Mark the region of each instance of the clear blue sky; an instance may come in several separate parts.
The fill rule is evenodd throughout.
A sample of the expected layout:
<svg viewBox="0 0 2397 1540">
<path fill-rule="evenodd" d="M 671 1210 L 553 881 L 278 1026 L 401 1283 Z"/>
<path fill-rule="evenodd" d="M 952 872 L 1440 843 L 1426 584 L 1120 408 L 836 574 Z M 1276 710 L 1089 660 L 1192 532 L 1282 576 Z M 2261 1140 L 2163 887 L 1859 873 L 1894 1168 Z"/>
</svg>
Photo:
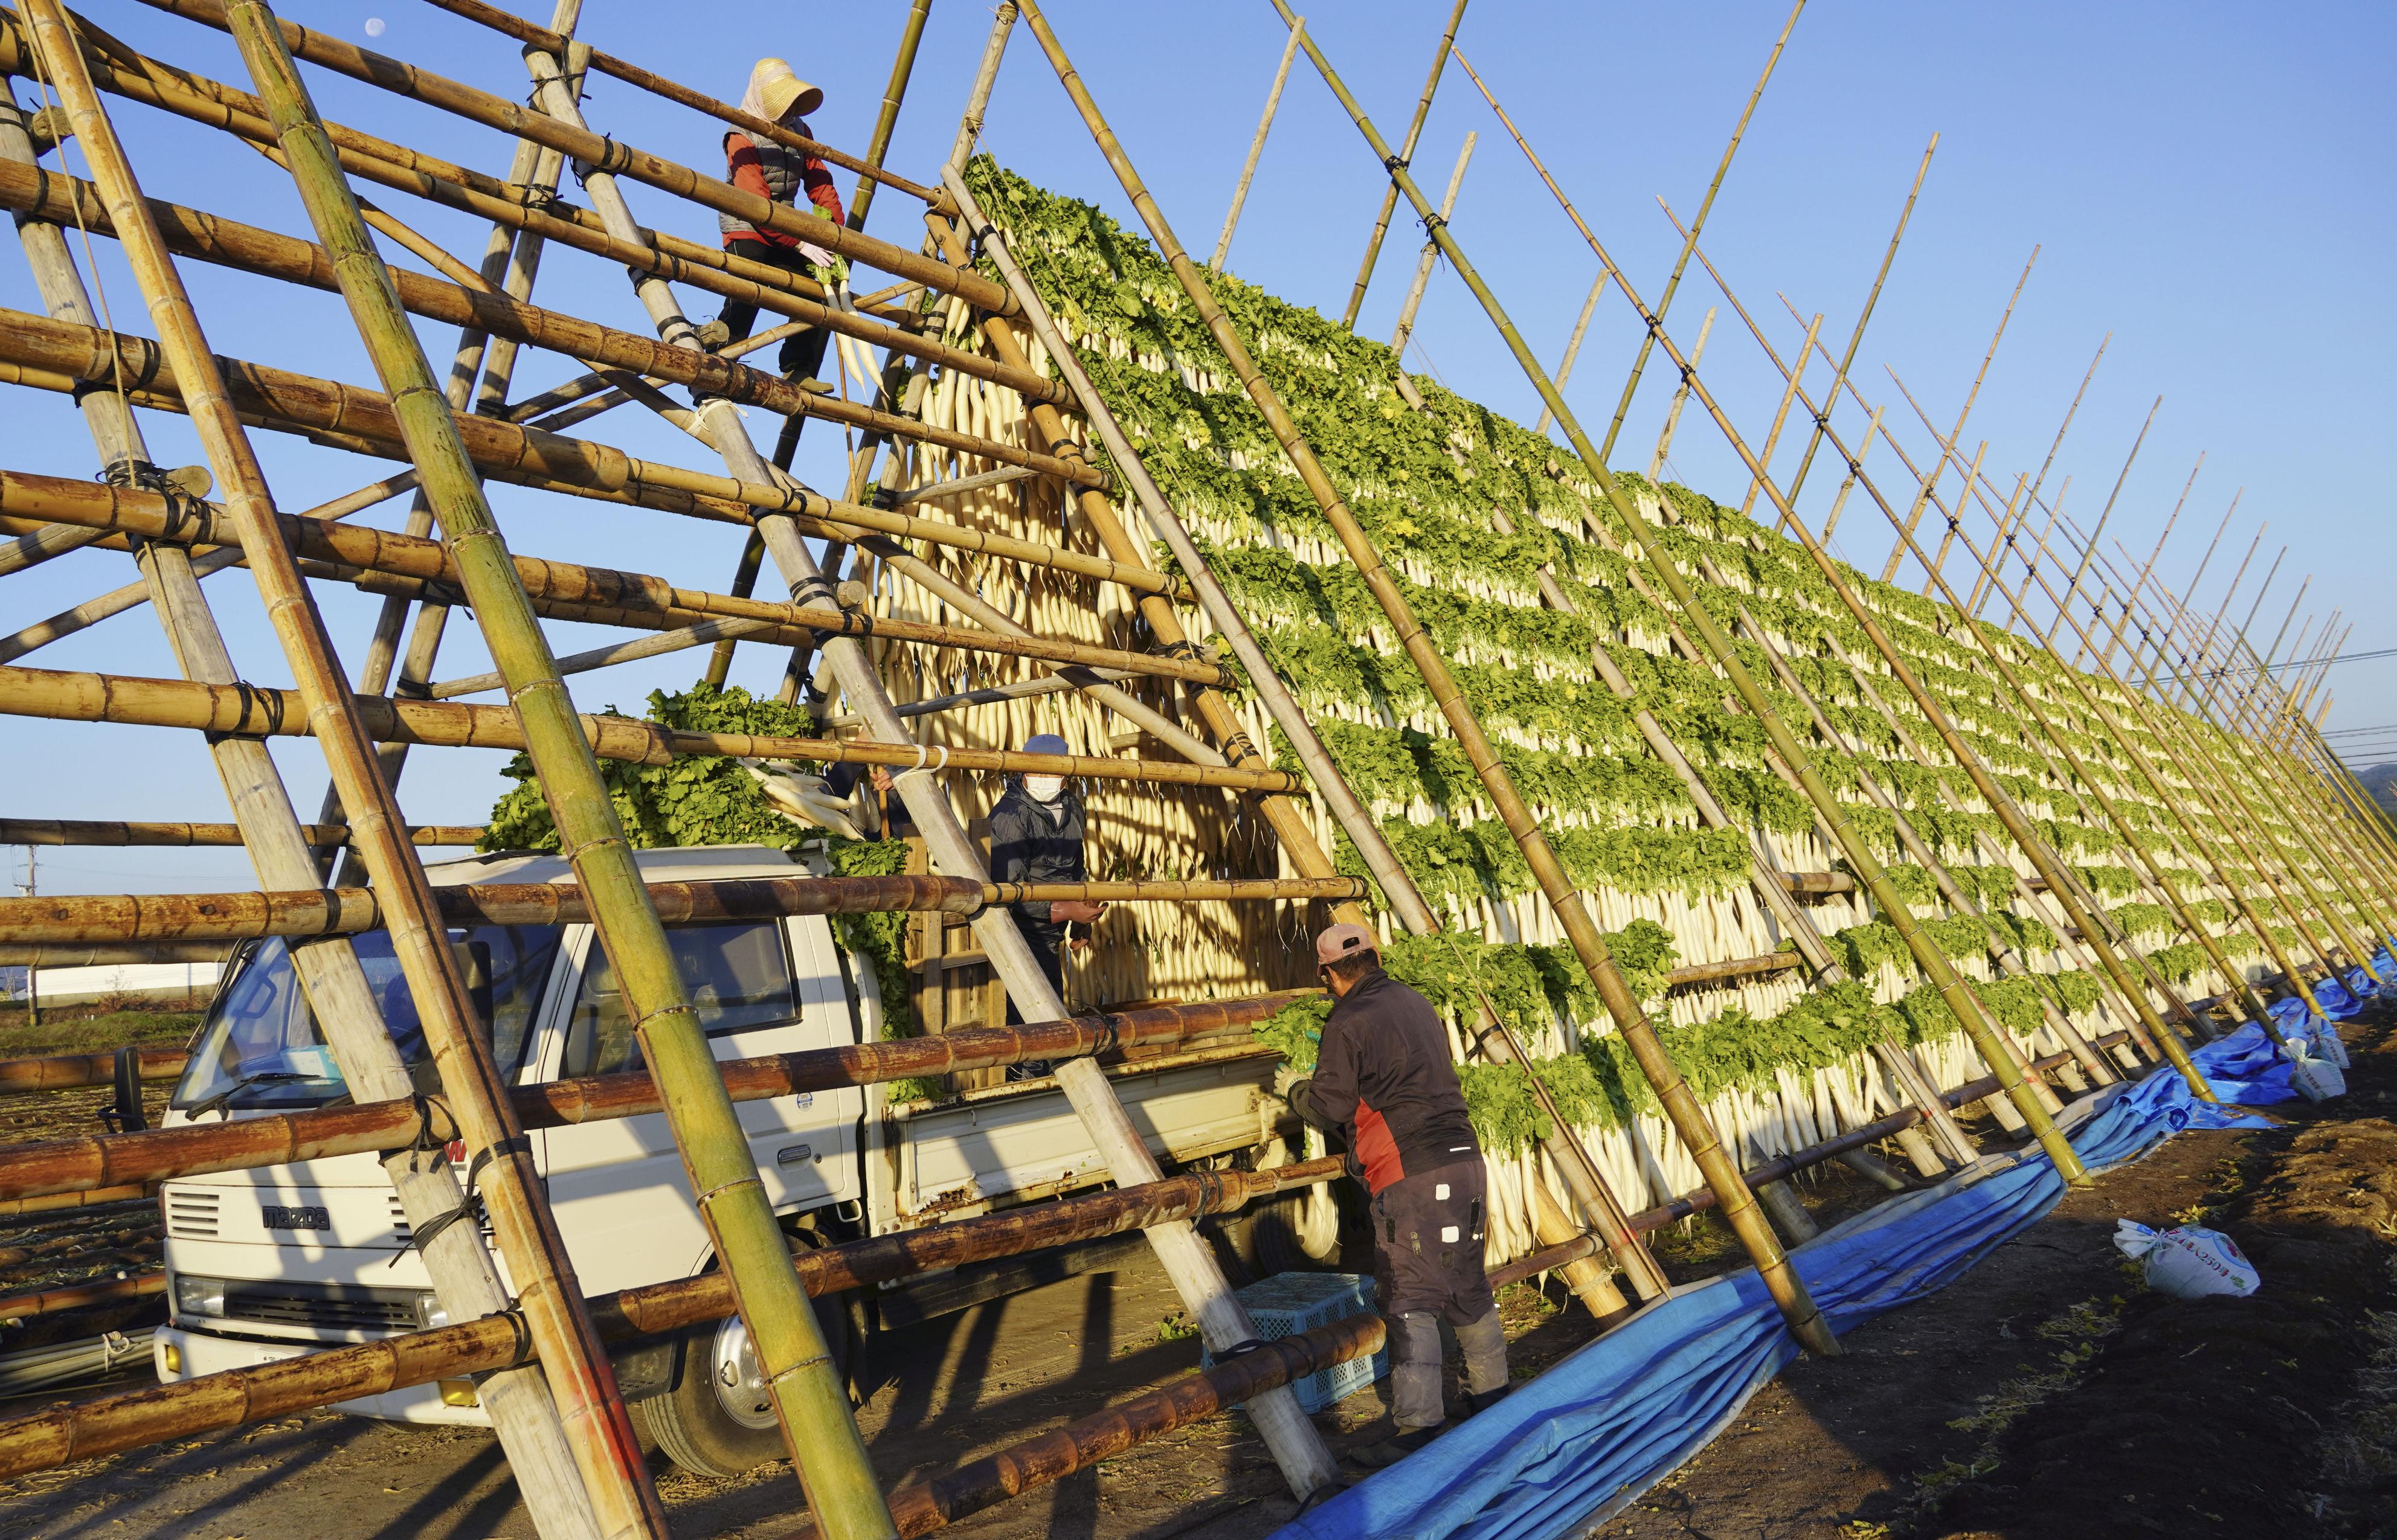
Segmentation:
<svg viewBox="0 0 2397 1540">
<path fill-rule="evenodd" d="M 1845 340 L 1928 136 L 1942 143 L 1856 370 L 1919 462 L 1931 446 L 1883 372 L 1894 367 L 1944 427 L 1953 419 L 2026 257 L 2042 251 L 1965 435 L 2003 486 L 2038 464 L 2101 336 L 2114 339 L 2048 484 L 2073 476 L 2069 511 L 2096 515 L 2152 400 L 2165 397 L 2111 524 L 2144 556 L 2201 451 L 2209 457 L 2160 569 L 2183 586 L 2234 490 L 2247 492 L 2199 596 L 2208 611 L 2259 522 L 2270 523 L 2245 595 L 2285 541 L 2292 548 L 2259 622 L 2269 633 L 2310 572 L 2306 608 L 2357 622 L 2351 650 L 2397 644 L 2377 600 L 2387 506 L 2377 453 L 2391 411 L 2391 98 L 2382 75 L 2397 47 L 2397 12 L 2361 4 L 2271 9 L 2217 4 L 1928 6 L 1815 0 L 1801 17 L 1710 221 L 1705 243 L 1786 355 L 1801 336 L 1775 290 Z M 1654 199 L 1694 210 L 1788 7 L 1733 0 L 1704 7 L 1539 7 L 1484 0 L 1467 10 L 1459 42 L 1643 292 L 1654 299 L 1678 247 Z M 1057 0 L 1051 17 L 1186 245 L 1210 251 L 1284 36 L 1269 4 L 1158 8 Z M 855 148 L 869 128 L 904 6 L 684 7 L 591 0 L 582 33 L 600 47 L 731 99 L 756 53 L 781 53 L 828 92 L 816 132 Z M 1240 275 L 1337 315 L 1381 192 L 1376 163 L 1303 59 L 1295 68 L 1231 258 Z M 1544 358 L 1559 355 L 1595 264 L 1461 72 L 1451 66 L 1416 160 L 1426 182 L 1442 182 L 1466 131 L 1482 134 L 1454 229 Z M 11 815 L 214 820 L 227 816 L 203 750 L 188 734 L 13 720 L 0 726 L 0 766 Z M 492 495 L 515 546 L 723 586 L 738 547 L 734 531 L 502 488 Z M 186 272 L 217 349 L 355 382 L 372 379 L 338 301 L 194 265 Z M 232 141 L 114 103 L 150 193 L 290 232 L 306 223 L 282 175 Z M 984 145 L 1031 177 L 1135 221 L 1024 28 L 1016 32 Z M 1318 5 L 1309 26 L 1389 135 L 1401 132 L 1449 7 L 1445 0 Z M 427 7 L 288 4 L 287 15 L 516 98 L 524 83 L 514 46 Z M 923 177 L 944 153 L 990 19 L 988 7 L 937 0 L 891 164 Z M 1538 404 L 1461 285 L 1439 274 L 1417 328 L 1427 362 L 1452 387 L 1529 422 Z M 238 851 L 45 851 L 46 891 L 250 886 Z M 501 137 L 312 71 L 328 114 L 497 173 L 507 160 Z M 586 108 L 596 127 L 703 168 L 719 163 L 710 123 L 602 78 Z M 0 416 L 0 464 L 71 475 L 90 472 L 88 441 L 62 400 L 11 389 Z M 480 822 L 500 787 L 497 755 L 451 750 L 415 757 L 401 790 L 412 821 Z M 1745 434 L 1761 440 L 1780 385 L 1726 306 L 1703 371 Z M 85 552 L 0 585 L 9 630 L 131 578 L 125 557 Z M 156 623 L 139 610 L 32 655 L 26 665 L 171 674 Z M 128 42 L 223 80 L 245 79 L 227 39 L 121 0 L 90 10 Z M 1592 327 L 1569 397 L 1595 434 L 1609 416 L 1639 334 L 1628 308 L 1610 294 Z M 391 467 L 258 435 L 280 502 L 298 509 L 374 479 Z M 535 298 L 629 328 L 642 321 L 619 273 L 577 253 L 555 252 Z M 209 583 L 238 659 L 260 682 L 288 682 L 244 573 Z M 2397 723 L 2397 659 L 2339 667 L 2332 727 Z M 1693 408 L 1672 457 L 1680 479 L 1734 502 L 1747 485 L 1735 457 Z M 688 683 L 699 653 L 582 676 L 578 700 L 636 710 L 648 690 Z M 710 457 L 666 427 L 623 410 L 590 430 L 634 451 L 700 467 Z M 1362 326 L 1386 338 L 1420 238 L 1403 224 L 1387 246 Z M 1644 466 L 1668 393 L 1654 368 L 1615 459 Z M 1841 554 L 1878 570 L 1887 527 L 1859 496 L 1842 517 Z M 393 194 L 382 201 L 455 251 L 479 252 L 479 230 Z M 374 602 L 326 588 L 320 602 L 347 656 L 361 652 Z M 306 817 L 324 781 L 312 746 L 287 741 L 276 751 Z M 105 294 L 127 329 L 147 329 L 128 273 L 100 242 Z M 1686 344 L 1716 294 L 1694 269 L 1667 325 Z M 636 211 L 696 238 L 710 219 L 634 187 Z M 439 677 L 487 667 L 470 623 L 452 624 Z M 173 464 L 198 458 L 182 422 L 150 419 L 155 458 Z M 0 305 L 39 308 L 20 261 L 0 255 Z M 906 200 L 884 196 L 871 230 L 913 245 Z M 834 481 L 834 438 L 813 432 L 801 474 Z M 1837 482 L 1819 463 L 1804 502 L 1817 525 Z M 777 663 L 751 647 L 735 679 L 762 686 Z M 518 377 L 530 389 L 570 371 L 539 357 Z M 556 626 L 560 652 L 594 645 L 597 631 Z"/>
</svg>

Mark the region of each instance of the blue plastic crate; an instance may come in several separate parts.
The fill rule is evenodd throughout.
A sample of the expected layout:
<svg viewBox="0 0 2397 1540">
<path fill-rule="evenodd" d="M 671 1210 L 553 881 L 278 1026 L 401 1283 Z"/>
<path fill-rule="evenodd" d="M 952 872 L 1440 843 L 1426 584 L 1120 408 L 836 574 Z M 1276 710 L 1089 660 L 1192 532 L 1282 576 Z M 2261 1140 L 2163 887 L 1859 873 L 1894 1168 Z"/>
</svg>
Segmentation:
<svg viewBox="0 0 2397 1540">
<path fill-rule="evenodd" d="M 1374 1310 L 1374 1281 L 1370 1276 L 1292 1271 L 1276 1276 L 1236 1292 L 1254 1324 L 1259 1340 L 1272 1341 Z M 1368 1358 L 1353 1359 L 1295 1381 L 1292 1386 L 1304 1412 L 1316 1414 L 1388 1373 L 1388 1355 L 1386 1346 Z M 1202 1355 L 1202 1366 L 1212 1364 L 1212 1355 Z"/>
</svg>

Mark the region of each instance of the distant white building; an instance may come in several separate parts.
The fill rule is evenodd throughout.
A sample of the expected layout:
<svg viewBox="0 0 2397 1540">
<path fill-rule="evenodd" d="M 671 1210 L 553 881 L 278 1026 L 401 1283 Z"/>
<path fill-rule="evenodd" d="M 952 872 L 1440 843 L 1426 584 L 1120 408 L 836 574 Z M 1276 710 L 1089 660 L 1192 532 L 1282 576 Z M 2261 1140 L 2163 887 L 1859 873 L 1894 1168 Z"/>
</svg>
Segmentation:
<svg viewBox="0 0 2397 1540">
<path fill-rule="evenodd" d="M 223 963 L 209 961 L 41 969 L 37 976 L 39 1004 L 58 1007 L 91 1003 L 113 998 L 133 1002 L 178 1002 L 187 999 L 203 999 L 214 990 L 223 972 Z M 26 997 L 27 969 L 0 968 L 0 988 L 8 999 L 21 1001 Z"/>
</svg>

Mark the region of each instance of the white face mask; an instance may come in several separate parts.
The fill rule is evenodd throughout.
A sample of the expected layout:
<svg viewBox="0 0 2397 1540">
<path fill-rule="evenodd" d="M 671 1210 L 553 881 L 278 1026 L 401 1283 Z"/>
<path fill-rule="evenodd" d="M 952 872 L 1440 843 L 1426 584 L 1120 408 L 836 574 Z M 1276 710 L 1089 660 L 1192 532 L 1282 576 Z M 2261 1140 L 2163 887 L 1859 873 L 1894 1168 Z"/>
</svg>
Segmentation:
<svg viewBox="0 0 2397 1540">
<path fill-rule="evenodd" d="M 1050 775 L 1025 775 L 1024 779 L 1024 786 L 1028 796 L 1044 804 L 1053 802 L 1062 793 L 1064 786 L 1064 777 Z"/>
</svg>

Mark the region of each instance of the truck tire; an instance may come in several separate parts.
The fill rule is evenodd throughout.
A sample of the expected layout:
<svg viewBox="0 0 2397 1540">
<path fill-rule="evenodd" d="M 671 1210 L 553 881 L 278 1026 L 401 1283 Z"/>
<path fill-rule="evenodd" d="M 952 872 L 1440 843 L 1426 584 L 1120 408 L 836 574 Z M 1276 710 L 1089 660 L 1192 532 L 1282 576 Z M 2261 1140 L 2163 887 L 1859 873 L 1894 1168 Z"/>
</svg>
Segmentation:
<svg viewBox="0 0 2397 1540">
<path fill-rule="evenodd" d="M 678 1467 L 696 1475 L 725 1479 L 787 1455 L 785 1444 L 758 1372 L 745 1328 L 737 1316 L 722 1321 L 702 1323 L 684 1330 L 679 1346 L 679 1369 L 669 1391 L 636 1403 L 633 1408 L 661 1449 Z M 846 1295 L 817 1298 L 812 1304 L 836 1369 L 846 1386 L 853 1344 Z"/>
</svg>

